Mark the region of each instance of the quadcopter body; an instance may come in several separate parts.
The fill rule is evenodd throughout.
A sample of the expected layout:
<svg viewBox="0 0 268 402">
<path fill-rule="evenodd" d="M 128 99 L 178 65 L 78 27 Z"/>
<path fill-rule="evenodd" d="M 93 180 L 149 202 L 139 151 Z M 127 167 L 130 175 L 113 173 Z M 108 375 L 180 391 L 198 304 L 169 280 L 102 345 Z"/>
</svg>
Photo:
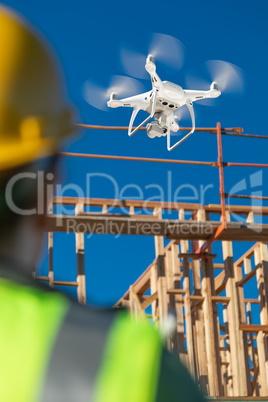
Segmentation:
<svg viewBox="0 0 268 402">
<path fill-rule="evenodd" d="M 116 92 L 111 92 L 110 99 L 107 103 L 109 107 L 115 108 L 120 107 L 132 107 L 133 109 L 129 125 L 128 134 L 130 137 L 143 126 L 147 123 L 147 135 L 151 138 L 167 136 L 167 149 L 171 151 L 189 137 L 195 130 L 195 118 L 193 106 L 193 102 L 203 99 L 210 98 L 215 98 L 221 95 L 217 82 L 212 82 L 208 91 L 193 90 L 185 90 L 180 86 L 168 81 L 162 81 L 156 72 L 156 67 L 154 57 L 150 54 L 146 60 L 145 68 L 151 77 L 152 85 L 152 90 L 142 94 L 122 99 L 118 99 Z M 187 106 L 190 113 L 192 124 L 192 130 L 172 146 L 170 143 L 171 131 L 175 132 L 179 131 L 179 119 L 174 112 L 184 105 Z M 133 129 L 133 125 L 136 117 L 140 110 L 146 111 L 149 115 L 143 122 Z M 149 122 L 153 117 L 153 122 Z"/>
</svg>

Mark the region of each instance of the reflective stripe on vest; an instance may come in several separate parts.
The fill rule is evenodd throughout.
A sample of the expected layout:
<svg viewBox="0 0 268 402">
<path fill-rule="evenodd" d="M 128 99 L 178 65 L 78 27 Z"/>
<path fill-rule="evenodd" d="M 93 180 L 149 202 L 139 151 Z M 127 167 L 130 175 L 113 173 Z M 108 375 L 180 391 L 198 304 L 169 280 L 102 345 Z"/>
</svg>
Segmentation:
<svg viewBox="0 0 268 402">
<path fill-rule="evenodd" d="M 158 379 L 159 375 L 162 350 L 162 341 L 159 333 L 152 328 L 150 324 L 145 321 L 134 322 L 126 311 L 119 314 L 110 332 L 104 353 L 101 368 L 98 377 L 96 387 L 96 392 L 94 402 L 151 402 L 155 401 Z"/>
<path fill-rule="evenodd" d="M 0 371 L 0 401 L 11 402 L 30 402 L 38 400 L 42 387 L 42 383 L 52 347 L 59 328 L 65 315 L 69 305 L 68 300 L 56 292 L 43 292 L 36 288 L 29 286 L 22 286 L 5 279 L 0 279 L 0 315 L 1 319 L 0 332 L 0 354 L 1 358 Z"/>
</svg>

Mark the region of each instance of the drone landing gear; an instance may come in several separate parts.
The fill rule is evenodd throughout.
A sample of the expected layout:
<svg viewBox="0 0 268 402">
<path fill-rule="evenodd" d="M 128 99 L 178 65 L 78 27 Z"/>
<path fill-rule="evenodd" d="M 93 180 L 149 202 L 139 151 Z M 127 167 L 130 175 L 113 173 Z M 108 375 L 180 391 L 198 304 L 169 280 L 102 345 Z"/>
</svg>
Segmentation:
<svg viewBox="0 0 268 402">
<path fill-rule="evenodd" d="M 138 113 L 141 109 L 142 108 L 134 107 L 131 117 L 128 131 L 128 135 L 131 136 L 143 126 L 153 117 L 155 112 L 157 95 L 155 90 L 153 90 L 153 92 L 152 97 L 153 97 L 151 114 L 141 123 L 135 128 L 132 130 L 135 119 Z"/>
<path fill-rule="evenodd" d="M 167 147 L 168 151 L 170 151 L 177 147 L 179 145 L 184 141 L 191 135 L 194 133 L 195 129 L 195 120 L 194 111 L 193 107 L 192 102 L 187 102 L 186 105 L 187 106 L 191 116 L 192 123 L 192 127 L 191 131 L 187 134 L 181 139 L 176 143 L 174 145 L 170 146 L 170 129 L 168 129 L 167 136 Z"/>
</svg>

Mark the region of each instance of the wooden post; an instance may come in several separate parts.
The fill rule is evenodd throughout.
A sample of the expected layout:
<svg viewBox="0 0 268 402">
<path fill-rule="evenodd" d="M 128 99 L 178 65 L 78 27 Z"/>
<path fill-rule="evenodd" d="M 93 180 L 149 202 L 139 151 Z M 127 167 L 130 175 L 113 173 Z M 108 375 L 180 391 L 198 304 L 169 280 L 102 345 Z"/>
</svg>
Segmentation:
<svg viewBox="0 0 268 402">
<path fill-rule="evenodd" d="M 243 335 L 239 328 L 239 314 L 237 293 L 235 279 L 233 261 L 233 256 L 232 241 L 223 241 L 222 243 L 224 264 L 226 277 L 226 296 L 231 298 L 227 306 L 229 330 L 231 359 L 233 382 L 233 386 L 234 396 L 247 396 L 249 393 L 248 387 L 246 365 L 244 353 L 242 353 L 243 349 Z M 229 212 L 226 212 L 226 217 L 227 221 L 230 221 L 230 216 Z"/>
<path fill-rule="evenodd" d="M 77 264 L 77 282 L 78 284 L 77 289 L 78 301 L 83 304 L 86 304 L 86 287 L 85 272 L 84 249 L 84 233 L 75 233 L 76 246 Z M 84 207 L 83 203 L 79 201 L 76 205 L 75 210 L 75 214 L 78 215 L 84 212 Z"/>
<path fill-rule="evenodd" d="M 213 283 L 212 278 L 214 281 L 213 274 L 213 268 L 210 260 L 201 260 L 202 280 L 202 294 L 204 298 L 203 306 L 204 318 L 205 318 L 204 323 L 206 339 L 206 352 L 207 356 L 208 378 L 210 392 L 210 396 L 218 396 L 222 395 L 221 377 L 220 366 L 220 362 L 218 338 L 217 327 L 214 319 L 212 299 L 213 291 L 212 285 Z"/>
<path fill-rule="evenodd" d="M 106 203 L 105 205 L 104 203 L 102 206 L 102 212 L 103 214 L 107 214 L 107 209 L 108 211 L 107 207 Z"/>
<path fill-rule="evenodd" d="M 267 275 L 268 273 L 264 271 L 267 269 L 267 246 L 262 243 L 261 242 L 254 251 L 254 255 L 256 270 L 256 277 L 259 295 L 260 307 L 260 321 L 261 325 L 267 325 L 268 321 L 267 312 L 266 285 L 268 284 L 264 282 L 268 279 Z M 267 336 L 261 330 L 257 335 L 257 346 L 259 363 L 259 367 L 260 381 L 261 385 L 260 392 L 261 396 L 267 396 L 268 392 L 268 349 Z"/>
<path fill-rule="evenodd" d="M 257 350 L 255 350 L 253 335 L 251 332 L 249 335 L 249 344 L 248 342 L 249 348 L 249 354 L 251 358 L 253 370 L 254 370 L 253 378 L 251 383 L 252 387 L 252 395 L 259 396 L 259 390 L 260 388 L 258 380 L 259 376 L 259 370 L 258 357 Z M 251 310 L 251 303 L 247 302 L 246 307 L 247 320 L 247 324 L 251 325 L 252 323 Z"/>
<path fill-rule="evenodd" d="M 164 249 L 164 241 L 162 236 L 154 236 L 155 244 L 155 252 L 157 263 L 157 285 L 158 297 L 159 319 L 159 324 L 161 328 L 164 318 L 167 317 L 168 309 L 167 285 L 165 268 Z M 162 212 L 160 208 L 154 209 L 154 214 L 158 219 L 162 219 Z"/>
<path fill-rule="evenodd" d="M 263 261 L 263 258 L 265 258 L 265 250 L 262 243 L 260 243 L 256 249 L 254 251 L 254 258 L 256 269 L 256 274 L 257 286 L 259 295 L 260 309 L 260 322 L 262 325 L 266 325 L 268 323 L 267 310 L 266 294 L 265 289 L 265 275 L 264 273 L 265 261 Z M 263 249 L 263 253 L 262 251 L 261 249 Z"/>
<path fill-rule="evenodd" d="M 134 206 L 130 206 L 129 209 L 129 215 L 134 215 L 135 213 L 135 211 Z"/>
<path fill-rule="evenodd" d="M 198 370 L 198 376 L 201 389 L 204 394 L 207 395 L 209 391 L 208 386 L 208 371 L 206 359 L 206 345 L 205 338 L 204 321 L 203 306 L 200 304 L 198 304 L 195 309 L 196 309 L 195 323 L 196 337 L 197 350 Z M 202 296 L 201 288 L 200 265 L 199 260 L 192 260 L 193 279 L 194 289 L 194 294 Z M 198 210 L 197 215 L 197 220 L 201 221 L 205 220 L 205 215 L 203 210 Z M 201 247 L 201 244 L 198 244 L 198 247 Z M 192 252 L 196 252 L 193 249 Z"/>
<path fill-rule="evenodd" d="M 244 266 L 244 271 L 246 275 L 250 273 L 252 269 L 251 265 L 251 261 L 250 258 L 246 258 L 248 257 L 244 258 L 243 264 Z"/>
<path fill-rule="evenodd" d="M 135 301 L 133 295 L 133 286 L 131 285 L 129 289 L 129 309 L 131 313 L 131 317 L 135 318 L 135 321 L 137 317 L 136 316 Z"/>
<path fill-rule="evenodd" d="M 190 275 L 189 262 L 188 258 L 182 258 L 183 268 L 183 280 L 184 300 L 185 321 L 186 329 L 187 350 L 188 360 L 188 367 L 193 377 L 196 377 L 196 368 L 194 350 L 193 328 L 193 324 L 191 310 L 191 304 L 190 297 L 191 293 L 190 282 Z M 181 253 L 189 253 L 188 244 L 188 240 L 181 240 L 180 243 Z M 180 208 L 179 213 L 179 219 L 182 220 L 184 219 L 184 210 Z"/>
<path fill-rule="evenodd" d="M 267 362 L 267 349 L 265 344 L 267 340 L 267 336 L 261 331 L 259 331 L 257 335 L 257 343 L 258 357 L 259 363 L 260 383 L 260 395 L 263 396 L 267 396 L 268 392 L 268 383 Z"/>
<path fill-rule="evenodd" d="M 174 289 L 175 287 L 173 269 L 173 259 L 171 245 L 170 247 L 166 249 L 165 258 L 166 277 L 167 281 L 167 289 Z M 171 335 L 169 342 L 170 343 L 169 348 L 171 351 L 177 354 L 179 353 L 179 347 L 178 340 L 177 331 Z M 176 295 L 174 294 L 169 294 L 168 297 L 168 312 L 171 312 L 176 315 Z"/>
<path fill-rule="evenodd" d="M 182 362 L 186 365 L 186 353 L 184 339 L 184 330 L 183 307 L 183 297 L 180 293 L 175 296 L 175 304 L 177 319 L 177 333 L 178 351 Z M 180 267 L 180 263 L 178 255 L 178 244 L 171 244 L 171 254 L 173 270 L 173 280 L 175 289 L 182 289 L 182 277 Z"/>
<path fill-rule="evenodd" d="M 146 318 L 145 314 L 142 307 L 139 299 L 137 294 L 136 293 L 133 285 L 131 285 L 129 290 L 130 290 L 129 298 L 130 300 L 130 309 L 132 313 L 132 315 L 137 321 L 138 317 L 142 318 Z"/>
<path fill-rule="evenodd" d="M 157 268 L 156 264 L 154 264 L 151 269 L 150 282 L 151 295 L 155 293 L 157 290 L 158 289 L 157 284 Z M 158 299 L 151 304 L 152 316 L 154 324 L 156 327 L 158 324 Z"/>
<path fill-rule="evenodd" d="M 266 310 L 264 314 L 266 313 L 266 324 L 268 320 L 268 257 L 267 244 L 265 243 L 260 243 L 259 245 L 260 253 L 260 257 L 262 266 L 263 280 L 263 297 L 264 295 L 263 303 L 265 306 L 262 307 Z"/>
<path fill-rule="evenodd" d="M 247 223 L 254 223 L 254 212 L 252 211 L 250 211 L 247 216 L 247 220 L 246 218 Z"/>
<path fill-rule="evenodd" d="M 242 361 L 244 363 L 246 379 L 247 391 L 247 395 L 252 395 L 252 385 L 250 381 L 250 371 L 249 362 L 248 345 L 247 334 L 244 332 L 240 332 L 238 339 L 239 345 L 239 349 L 241 349 Z M 246 324 L 246 314 L 244 296 L 244 290 L 242 286 L 238 286 L 237 289 L 239 315 L 238 319 L 240 324 Z M 243 279 L 242 271 L 242 267 L 238 265 L 239 266 L 235 266 L 235 281 L 238 282 Z M 246 259 L 245 258 L 247 266 L 248 264 L 247 269 L 249 269 L 249 264 L 250 260 Z"/>
<path fill-rule="evenodd" d="M 202 295 L 204 298 L 203 306 L 206 352 L 206 356 L 208 375 L 209 396 L 219 396 L 223 394 L 223 390 L 221 380 L 221 371 L 219 345 L 219 335 L 217 329 L 217 318 L 214 313 L 214 309 L 212 301 L 212 296 L 215 295 L 213 265 L 212 260 L 201 259 L 202 285 Z M 201 210 L 198 215 L 199 220 L 206 220 L 207 216 Z M 211 255 L 212 253 L 211 245 L 208 250 Z M 200 246 L 202 246 L 203 242 L 199 242 Z"/>
<path fill-rule="evenodd" d="M 230 343 L 229 332 L 228 322 L 227 305 L 224 305 L 223 310 L 223 317 L 226 334 L 225 338 L 226 354 L 226 361 L 228 364 L 226 371 L 226 385 L 227 395 L 229 396 L 233 396 L 233 379 L 231 369 L 230 347 Z"/>
</svg>

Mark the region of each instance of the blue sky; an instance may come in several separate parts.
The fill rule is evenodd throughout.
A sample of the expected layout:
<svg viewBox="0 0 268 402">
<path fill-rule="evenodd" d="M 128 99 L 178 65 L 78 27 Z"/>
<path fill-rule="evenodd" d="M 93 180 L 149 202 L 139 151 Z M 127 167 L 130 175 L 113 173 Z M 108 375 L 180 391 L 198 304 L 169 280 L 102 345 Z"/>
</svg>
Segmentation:
<svg viewBox="0 0 268 402">
<path fill-rule="evenodd" d="M 218 120 L 226 127 L 242 126 L 246 133 L 268 134 L 266 127 L 268 82 L 267 77 L 267 26 L 268 4 L 265 0 L 247 1 L 208 1 L 144 2 L 71 1 L 56 0 L 52 1 L 11 0 L 2 2 L 17 10 L 41 30 L 53 45 L 64 68 L 69 97 L 77 110 L 77 122 L 108 125 L 127 125 L 130 117 L 130 109 L 110 110 L 106 112 L 94 109 L 85 102 L 82 96 L 83 83 L 91 77 L 105 83 L 112 74 L 122 74 L 118 60 L 119 47 L 123 39 L 134 42 L 137 48 L 144 49 L 144 39 L 149 32 L 157 32 L 171 35 L 182 41 L 186 50 L 184 68 L 175 74 L 167 73 L 161 68 L 159 72 L 162 78 L 175 82 L 184 87 L 186 73 L 192 70 L 198 71 L 200 65 L 208 59 L 221 59 L 237 65 L 244 70 L 246 87 L 243 98 L 223 96 L 217 107 L 208 107 L 200 105 L 196 106 L 197 126 L 215 126 Z M 96 304 L 113 304 L 149 264 L 154 257 L 153 238 L 100 236 L 95 235 L 86 242 L 86 267 L 88 300 Z M 189 183 L 197 187 L 213 184 L 206 196 L 205 203 L 218 203 L 218 171 L 213 168 L 171 165 L 66 158 L 61 161 L 60 170 L 62 174 L 59 180 L 62 184 L 75 183 L 85 189 L 86 174 L 99 172 L 113 176 L 121 188 L 130 183 L 141 186 L 146 197 L 153 196 L 145 187 L 152 183 L 156 183 L 166 188 L 167 174 L 171 172 L 175 189 L 178 185 Z M 69 151 L 117 155 L 158 157 L 197 160 L 216 160 L 216 139 L 214 135 L 197 133 L 181 146 L 170 153 L 166 149 L 165 139 L 150 140 L 143 131 L 128 139 L 127 132 L 85 131 L 81 130 L 76 138 L 64 145 Z M 224 157 L 225 161 L 267 162 L 267 141 L 234 137 L 223 137 Z M 75 279 L 74 235 L 55 235 L 55 277 Z M 249 178 L 257 169 L 227 168 L 224 173 L 227 193 L 238 182 L 244 178 L 249 186 Z M 92 182 L 92 196 L 112 198 L 114 194 L 113 186 L 107 180 L 99 178 Z M 258 189 L 268 196 L 267 173 L 263 171 L 263 185 Z M 239 257 L 248 245 L 243 244 L 234 246 L 235 259 Z M 138 194 L 132 189 L 128 194 L 130 199 Z M 143 81 L 147 89 L 150 90 L 150 81 Z M 47 259 L 42 266 L 43 274 L 47 268 Z M 185 190 L 184 197 L 192 195 Z M 215 251 L 220 250 L 216 244 Z M 70 192 L 65 195 L 76 195 Z M 250 193 L 249 187 L 245 192 Z"/>
</svg>

